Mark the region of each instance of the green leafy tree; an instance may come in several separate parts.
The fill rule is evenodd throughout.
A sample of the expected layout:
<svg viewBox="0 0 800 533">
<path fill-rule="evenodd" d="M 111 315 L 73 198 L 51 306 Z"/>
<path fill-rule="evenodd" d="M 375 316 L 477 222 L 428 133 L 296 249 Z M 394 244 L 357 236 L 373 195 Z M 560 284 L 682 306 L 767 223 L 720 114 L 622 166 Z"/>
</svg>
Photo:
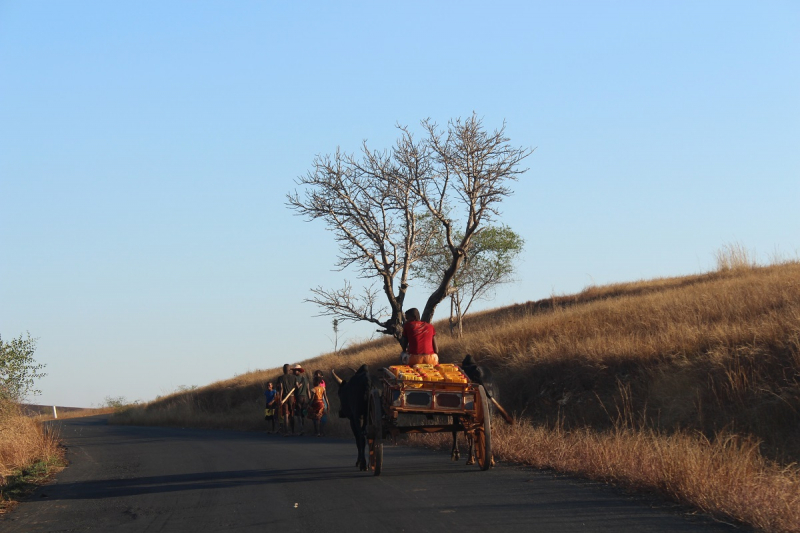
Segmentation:
<svg viewBox="0 0 800 533">
<path fill-rule="evenodd" d="M 338 269 L 354 269 L 366 283 L 362 290 L 355 289 L 348 280 L 341 289 L 314 288 L 310 300 L 321 308 L 322 313 L 342 320 L 371 322 L 381 327 L 380 332 L 401 338 L 404 302 L 411 284 L 415 263 L 429 255 L 432 239 L 442 237 L 437 249 L 442 252 L 442 267 L 428 283 L 433 289 L 426 299 L 421 319 L 430 322 L 437 306 L 446 298 L 455 276 L 464 263 L 473 238 L 499 214 L 499 203 L 512 193 L 509 185 L 527 170 L 518 166 L 533 150 L 511 146 L 503 127 L 492 132 L 485 130 L 480 119 L 474 114 L 466 119 L 451 120 L 443 130 L 429 120 L 422 121 L 423 134 L 418 140 L 407 127 L 397 126 L 401 136 L 390 150 L 373 151 L 364 143 L 358 156 L 337 151 L 333 155 L 317 156 L 310 171 L 296 180 L 301 189 L 287 195 L 288 206 L 309 220 L 322 220 L 339 245 Z M 429 227 L 419 222 L 428 217 Z"/>
<path fill-rule="evenodd" d="M 524 239 L 506 225 L 485 227 L 475 234 L 465 255 L 463 265 L 453 277 L 447 291 L 447 296 L 450 300 L 450 329 L 460 337 L 463 333 L 463 318 L 476 300 L 491 299 L 498 285 L 513 281 L 516 261 L 524 246 Z M 432 240 L 430 251 L 417 265 L 418 275 L 428 284 L 434 286 L 439 282 L 440 274 L 447 261 L 447 249 L 442 235 L 436 235 Z"/>
<path fill-rule="evenodd" d="M 12 338 L 10 342 L 4 342 L 0 336 L 0 395 L 16 402 L 22 401 L 31 395 L 36 395 L 42 392 L 34 388 L 35 380 L 44 377 L 46 373 L 41 372 L 45 365 L 36 363 L 33 357 L 36 347 L 36 341 L 28 332 L 24 338 L 21 334 L 18 338 Z"/>
</svg>

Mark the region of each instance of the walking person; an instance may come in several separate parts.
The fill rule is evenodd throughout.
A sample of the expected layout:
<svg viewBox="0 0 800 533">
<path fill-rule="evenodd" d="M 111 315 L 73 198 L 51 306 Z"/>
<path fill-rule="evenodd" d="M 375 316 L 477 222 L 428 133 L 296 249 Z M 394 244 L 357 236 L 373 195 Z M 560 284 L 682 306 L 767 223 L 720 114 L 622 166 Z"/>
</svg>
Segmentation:
<svg viewBox="0 0 800 533">
<path fill-rule="evenodd" d="M 320 421 L 320 431 L 321 435 L 325 435 L 324 434 L 325 427 L 327 423 L 328 415 L 330 408 L 330 406 L 327 394 L 327 389 L 325 381 L 323 372 L 320 370 L 315 370 L 313 374 L 315 380 L 318 377 L 320 380 L 320 386 L 325 390 L 323 397 L 324 407 L 324 411 L 322 417 Z"/>
<path fill-rule="evenodd" d="M 314 427 L 315 436 L 322 437 L 322 421 L 327 411 L 327 394 L 322 377 L 314 375 L 313 386 L 311 390 L 311 399 L 308 411 L 308 418 L 312 420 Z"/>
<path fill-rule="evenodd" d="M 295 431 L 294 410 L 295 405 L 296 379 L 294 373 L 290 373 L 290 364 L 283 364 L 283 375 L 278 378 L 277 383 L 277 391 L 279 396 L 280 406 L 279 410 L 282 423 L 282 431 L 284 436 L 294 435 Z"/>
<path fill-rule="evenodd" d="M 295 415 L 300 419 L 300 434 L 302 435 L 304 431 L 304 424 L 311 398 L 311 385 L 309 380 L 305 373 L 305 371 L 301 365 L 297 364 L 292 369 L 296 379 L 295 404 Z"/>
</svg>

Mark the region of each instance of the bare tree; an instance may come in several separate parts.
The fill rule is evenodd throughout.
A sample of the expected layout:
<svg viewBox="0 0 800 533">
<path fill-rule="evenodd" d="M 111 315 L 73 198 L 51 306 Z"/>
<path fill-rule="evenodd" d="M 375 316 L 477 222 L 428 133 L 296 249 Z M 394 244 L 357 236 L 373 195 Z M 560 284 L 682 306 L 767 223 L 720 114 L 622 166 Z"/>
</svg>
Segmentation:
<svg viewBox="0 0 800 533">
<path fill-rule="evenodd" d="M 431 322 L 437 305 L 446 297 L 453 277 L 461 266 L 474 234 L 499 214 L 498 205 L 511 191 L 508 184 L 528 169 L 519 169 L 519 163 L 534 150 L 527 148 L 513 148 L 505 134 L 505 125 L 491 133 L 484 130 L 481 119 L 474 114 L 470 118 L 451 120 L 443 132 L 430 119 L 421 122 L 425 137 L 418 142 L 406 126 L 397 126 L 401 136 L 390 151 L 371 151 L 364 142 L 359 157 L 337 150 L 333 155 L 317 156 L 310 171 L 296 181 L 304 190 L 287 194 L 288 206 L 309 220 L 322 219 L 339 244 L 338 269 L 354 268 L 362 279 L 373 281 L 359 292 L 347 280 L 342 289 L 315 288 L 309 301 L 319 304 L 324 315 L 336 316 L 342 320 L 371 322 L 382 327 L 381 332 L 400 338 L 403 319 L 403 305 L 410 285 L 413 264 L 429 254 L 434 235 L 441 234 L 448 258 L 439 283 L 427 299 L 421 319 Z M 420 223 L 428 216 L 439 227 Z"/>
</svg>

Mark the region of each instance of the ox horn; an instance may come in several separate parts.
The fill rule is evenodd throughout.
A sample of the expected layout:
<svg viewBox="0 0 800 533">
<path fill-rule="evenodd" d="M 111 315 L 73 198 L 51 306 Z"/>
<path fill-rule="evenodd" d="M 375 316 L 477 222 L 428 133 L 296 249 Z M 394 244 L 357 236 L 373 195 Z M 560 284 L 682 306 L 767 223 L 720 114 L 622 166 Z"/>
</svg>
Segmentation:
<svg viewBox="0 0 800 533">
<path fill-rule="evenodd" d="M 331 370 L 331 373 L 333 377 L 337 382 L 340 386 L 342 383 L 342 379 L 338 377 L 334 370 Z"/>
</svg>

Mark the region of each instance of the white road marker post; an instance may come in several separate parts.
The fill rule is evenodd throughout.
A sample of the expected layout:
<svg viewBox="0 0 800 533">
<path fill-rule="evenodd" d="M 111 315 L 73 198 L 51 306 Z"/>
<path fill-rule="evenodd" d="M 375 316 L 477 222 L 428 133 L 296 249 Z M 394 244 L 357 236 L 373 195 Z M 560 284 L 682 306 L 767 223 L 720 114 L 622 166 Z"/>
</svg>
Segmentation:
<svg viewBox="0 0 800 533">
<path fill-rule="evenodd" d="M 56 407 L 54 404 L 53 408 L 54 418 L 57 419 L 58 417 Z"/>
</svg>

